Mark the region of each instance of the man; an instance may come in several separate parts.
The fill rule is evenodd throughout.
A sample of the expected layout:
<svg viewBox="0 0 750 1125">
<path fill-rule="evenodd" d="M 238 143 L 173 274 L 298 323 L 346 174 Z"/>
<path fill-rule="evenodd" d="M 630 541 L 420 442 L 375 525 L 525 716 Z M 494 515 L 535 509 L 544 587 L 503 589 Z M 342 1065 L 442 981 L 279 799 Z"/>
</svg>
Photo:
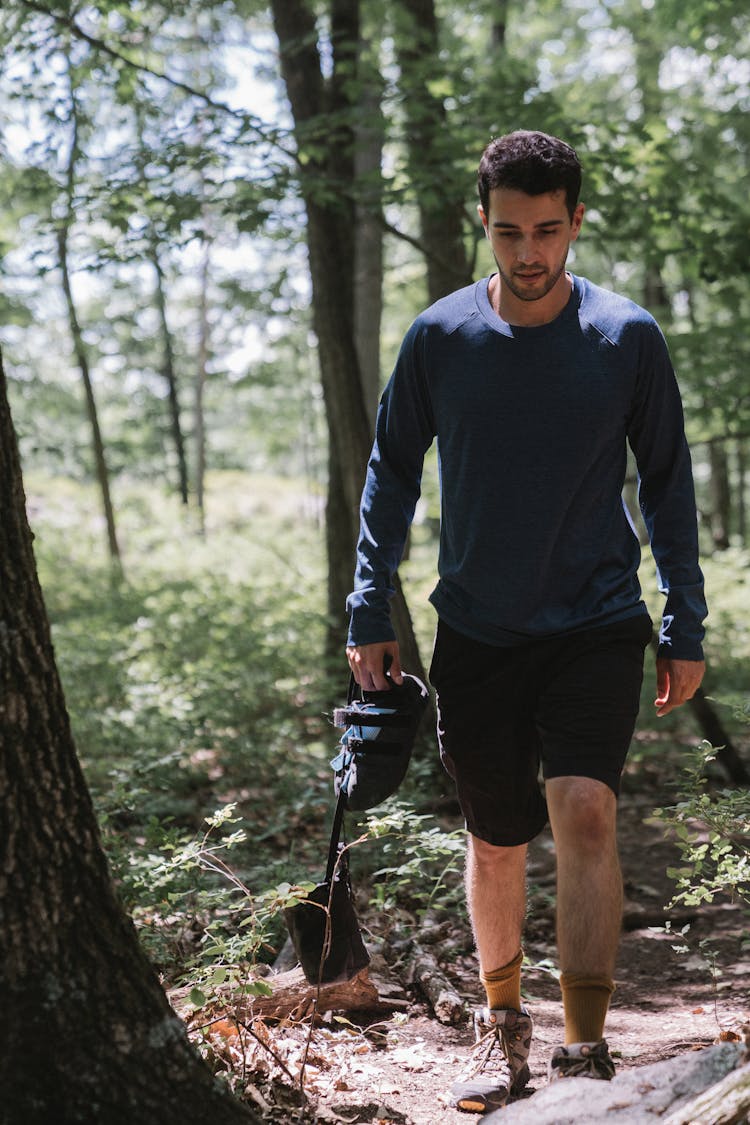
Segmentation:
<svg viewBox="0 0 750 1125">
<path fill-rule="evenodd" d="M 632 302 L 566 272 L 567 252 L 582 230 L 581 165 L 569 145 L 543 133 L 522 131 L 492 141 L 479 164 L 479 211 L 498 272 L 433 304 L 409 329 L 381 403 L 364 492 L 347 655 L 352 671 L 364 690 L 384 690 L 384 657 L 398 683 L 402 669 L 387 604 L 419 492 L 424 453 L 437 437 L 441 487 L 440 580 L 431 597 L 439 621 L 430 676 L 438 694 L 440 756 L 455 785 L 468 830 L 466 888 L 487 1004 L 474 1017 L 477 1041 L 469 1066 L 452 1087 L 454 1106 L 482 1113 L 519 1094 L 527 1080 L 532 1023 L 520 1000 L 526 845 L 550 820 L 557 856 L 557 930 L 565 1037 L 551 1057 L 550 1078 L 575 1074 L 609 1079 L 615 1071 L 603 1036 L 621 923 L 622 888 L 616 842 L 616 801 L 622 768 L 633 732 L 651 623 L 638 586 L 639 544 L 621 498 L 629 442 L 639 467 L 640 503 L 666 600 L 657 663 L 657 715 L 664 715 L 694 695 L 703 677 L 703 581 L 698 562 L 694 491 L 679 394 L 662 333 L 650 315 Z M 537 781 L 540 762 L 545 782 L 545 798 Z"/>
</svg>

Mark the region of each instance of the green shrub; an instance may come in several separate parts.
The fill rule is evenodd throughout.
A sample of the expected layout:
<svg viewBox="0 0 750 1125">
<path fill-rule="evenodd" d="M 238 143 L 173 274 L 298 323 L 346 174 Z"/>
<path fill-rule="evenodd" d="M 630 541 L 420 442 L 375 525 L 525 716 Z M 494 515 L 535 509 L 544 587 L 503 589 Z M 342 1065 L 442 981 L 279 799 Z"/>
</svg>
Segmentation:
<svg viewBox="0 0 750 1125">
<path fill-rule="evenodd" d="M 428 910 L 464 913 L 463 876 L 466 836 L 464 830 L 444 831 L 431 815 L 419 815 L 405 802 L 391 800 L 384 806 L 385 812 L 365 818 L 368 834 L 381 843 L 383 857 L 386 862 L 373 873 L 372 903 L 380 910 L 389 910 L 397 906 L 412 910 L 421 916 Z"/>
<path fill-rule="evenodd" d="M 750 790 L 725 788 L 717 792 L 709 791 L 705 767 L 715 759 L 716 750 L 705 741 L 694 751 L 681 787 L 683 799 L 672 806 L 656 809 L 655 814 L 673 833 L 680 851 L 681 864 L 667 870 L 677 887 L 671 904 L 698 905 L 719 896 L 740 901 L 750 907 Z M 734 704 L 735 716 L 743 722 L 750 722 L 750 701 Z"/>
</svg>

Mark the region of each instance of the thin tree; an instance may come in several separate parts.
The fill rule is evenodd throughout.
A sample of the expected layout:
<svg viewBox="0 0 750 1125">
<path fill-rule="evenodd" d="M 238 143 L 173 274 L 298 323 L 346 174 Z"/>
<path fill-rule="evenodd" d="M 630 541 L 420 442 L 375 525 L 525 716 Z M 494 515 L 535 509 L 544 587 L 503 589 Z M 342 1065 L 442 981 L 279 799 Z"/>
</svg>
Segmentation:
<svg viewBox="0 0 750 1125">
<path fill-rule="evenodd" d="M 168 394 L 170 428 L 177 458 L 178 484 L 181 501 L 186 506 L 189 500 L 187 462 L 185 452 L 185 445 L 182 429 L 178 383 L 174 360 L 174 351 L 171 332 L 168 323 L 165 281 L 158 240 L 153 226 L 150 232 L 148 254 L 153 268 L 155 281 L 154 298 L 158 315 L 162 350 L 161 372 L 167 384 Z"/>
<path fill-rule="evenodd" d="M 448 114 L 442 97 L 432 92 L 430 81 L 444 70 L 440 57 L 439 24 L 433 0 L 399 0 L 400 26 L 397 38 L 397 54 L 400 70 L 400 88 L 406 121 L 406 157 L 411 182 L 416 192 L 420 218 L 421 242 L 426 261 L 428 298 L 431 303 L 472 281 L 472 262 L 466 250 L 465 238 L 467 230 L 464 174 L 455 175 L 455 142 L 449 130 Z"/>
<path fill-rule="evenodd" d="M 199 275 L 198 314 L 198 343 L 194 387 L 195 488 L 196 500 L 199 514 L 201 534 L 205 534 L 205 486 L 206 450 L 204 396 L 210 348 L 210 330 L 208 289 L 210 273 L 211 238 L 205 229 L 202 244 L 202 257 Z M 208 210 L 204 207 L 204 221 L 208 221 Z"/>
<path fill-rule="evenodd" d="M 79 113 L 75 88 L 71 74 L 71 64 L 68 58 L 70 144 L 66 163 L 63 197 L 63 212 L 57 227 L 57 239 L 58 261 L 74 353 L 81 374 L 91 430 L 95 472 L 102 498 L 110 557 L 117 573 L 123 572 L 109 481 L 109 475 L 88 357 L 72 288 L 68 246 L 71 227 L 74 223 L 75 209 L 76 165 L 79 153 Z"/>
</svg>

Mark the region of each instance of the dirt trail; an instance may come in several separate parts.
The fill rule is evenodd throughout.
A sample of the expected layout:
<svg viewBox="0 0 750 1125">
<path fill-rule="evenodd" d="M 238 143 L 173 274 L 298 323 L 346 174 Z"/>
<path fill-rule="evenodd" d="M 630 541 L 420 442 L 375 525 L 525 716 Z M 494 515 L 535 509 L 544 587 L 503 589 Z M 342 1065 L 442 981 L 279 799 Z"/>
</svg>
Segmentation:
<svg viewBox="0 0 750 1125">
<path fill-rule="evenodd" d="M 628 792 L 627 785 L 621 798 L 619 837 L 626 897 L 624 927 L 618 966 L 618 983 L 605 1032 L 619 1069 L 645 1065 L 711 1044 L 723 1032 L 738 1030 L 750 1020 L 750 942 L 746 918 L 738 906 L 714 904 L 692 913 L 663 910 L 674 891 L 665 869 L 676 861 L 674 850 L 663 838 L 663 828 L 649 817 L 660 798 L 642 790 Z M 267 1105 L 264 1117 L 273 1122 L 368 1123 L 375 1125 L 462 1125 L 482 1119 L 453 1110 L 444 1097 L 473 1040 L 469 1019 L 458 1027 L 443 1027 L 416 994 L 406 1011 L 372 1025 L 333 1018 L 306 1041 L 304 1027 L 291 1034 L 299 1040 L 288 1061 L 308 1050 L 305 1083 L 308 1099 L 304 1110 L 283 1096 L 274 1109 Z M 547 1059 L 553 1046 L 560 1042 L 561 1016 L 559 988 L 549 969 L 554 962 L 554 856 L 548 831 L 535 841 L 530 850 L 530 908 L 525 939 L 524 997 L 536 1025 L 532 1049 L 530 1094 L 544 1086 Z M 481 1001 L 470 937 L 466 933 L 465 953 L 443 966 L 452 984 L 466 1001 L 468 1012 Z M 671 917 L 673 934 L 664 931 L 666 917 Z M 709 938 L 711 956 L 699 944 Z M 680 944 L 689 946 L 687 953 L 674 950 Z M 689 922 L 685 937 L 678 932 Z"/>
</svg>

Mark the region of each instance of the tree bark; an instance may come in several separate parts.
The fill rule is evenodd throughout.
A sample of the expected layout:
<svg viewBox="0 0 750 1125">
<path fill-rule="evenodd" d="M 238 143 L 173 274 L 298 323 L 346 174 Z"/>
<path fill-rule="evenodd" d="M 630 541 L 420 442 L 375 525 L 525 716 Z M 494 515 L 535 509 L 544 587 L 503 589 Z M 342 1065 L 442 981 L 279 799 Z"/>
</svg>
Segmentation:
<svg viewBox="0 0 750 1125">
<path fill-rule="evenodd" d="M 300 966 L 267 977 L 267 982 L 273 990 L 271 995 L 248 998 L 227 995 L 226 1004 L 212 1002 L 207 1009 L 190 1014 L 190 1024 L 195 1027 L 204 1025 L 217 1016 L 235 1017 L 248 1021 L 260 1016 L 273 1019 L 303 1019 L 313 1011 L 319 1014 L 330 1011 L 384 1012 L 407 1008 L 408 1000 L 403 989 L 387 971 L 364 968 L 351 981 L 341 981 L 315 986 L 307 981 Z M 181 994 L 172 993 L 175 1005 L 180 1008 Z"/>
<path fill-rule="evenodd" d="M 714 548 L 720 552 L 730 547 L 730 529 L 731 495 L 727 454 L 724 442 L 715 441 L 710 443 L 709 447 L 711 478 L 710 476 L 711 496 L 711 532 Z"/>
<path fill-rule="evenodd" d="M 71 64 L 68 58 L 69 112 L 71 136 L 65 169 L 64 212 L 57 229 L 58 262 L 74 351 L 83 381 L 88 415 L 91 427 L 95 472 L 101 493 L 106 526 L 110 557 L 117 577 L 122 577 L 122 561 L 116 532 L 114 512 L 109 485 L 109 476 L 86 348 L 72 291 L 68 255 L 68 241 L 70 228 L 73 222 L 77 159 L 79 150 L 79 113 L 76 92 L 71 74 Z"/>
<path fill-rule="evenodd" d="M 198 329 L 199 329 L 197 362 L 195 374 L 194 394 L 195 434 L 195 479 L 196 499 L 199 515 L 201 532 L 205 535 L 205 480 L 206 454 L 204 397 L 209 351 L 210 328 L 208 310 L 208 285 L 210 265 L 210 242 L 207 236 L 204 241 L 200 278 Z"/>
<path fill-rule="evenodd" d="M 361 115 L 355 127 L 355 148 L 354 177 L 358 192 L 355 208 L 355 223 L 358 234 L 354 248 L 354 333 L 366 410 L 371 430 L 374 426 L 380 390 L 380 339 L 382 312 L 383 248 L 382 195 L 381 167 L 384 138 L 384 126 L 381 108 L 383 82 L 375 61 L 369 58 L 366 44 L 360 41 L 359 53 L 362 91 L 360 98 Z"/>
<path fill-rule="evenodd" d="M 445 975 L 434 953 L 415 944 L 407 962 L 407 971 L 410 981 L 416 985 L 427 999 L 436 1018 L 441 1024 L 454 1025 L 462 1023 L 466 1016 L 466 1005 Z"/>
<path fill-rule="evenodd" d="M 419 209 L 422 246 L 427 266 L 428 299 L 431 303 L 457 289 L 470 284 L 472 277 L 472 265 L 466 250 L 465 175 L 456 176 L 446 110 L 442 98 L 430 93 L 430 81 L 444 70 L 441 64 L 437 18 L 433 0 L 399 0 L 403 25 L 397 39 L 397 55 L 401 74 L 400 83 L 407 129 L 407 162 Z"/>
<path fill-rule="evenodd" d="M 736 442 L 736 461 L 737 477 L 736 500 L 737 522 L 737 533 L 740 545 L 744 547 L 747 543 L 747 519 L 746 498 L 747 472 L 746 439 L 740 435 Z"/>
<path fill-rule="evenodd" d="M 93 385 L 90 372 L 86 347 L 84 343 L 71 286 L 67 249 L 70 217 L 66 215 L 58 230 L 58 260 L 74 351 L 83 382 L 88 416 L 91 428 L 95 473 L 100 488 L 110 557 L 119 577 L 122 573 L 122 562 L 116 530 L 114 511 L 109 484 L 109 475 Z"/>
<path fill-rule="evenodd" d="M 353 125 L 357 107 L 356 58 L 359 39 L 358 4 L 351 0 L 331 0 L 332 76 L 324 80 L 317 45 L 317 27 L 312 10 L 304 0 L 272 0 L 273 20 L 279 43 L 281 68 L 292 110 L 299 153 L 299 175 L 307 218 L 307 238 L 313 302 L 313 325 L 317 337 L 321 377 L 329 437 L 329 480 L 326 512 L 329 584 L 327 653 L 340 652 L 345 638 L 344 593 L 350 591 L 361 491 L 373 437 L 364 398 L 354 327 L 354 238 L 355 202 Z M 419 675 L 424 671 L 400 589 L 395 598 L 394 617 L 406 669 Z"/>
<path fill-rule="evenodd" d="M 78 761 L 52 647 L 47 616 L 35 566 L 16 441 L 8 405 L 5 378 L 0 361 L 0 745 L 0 836 L 4 842 L 0 875 L 0 1119 L 4 1125 L 134 1125 L 203 1125 L 207 1122 L 235 1123 L 258 1120 L 221 1088 L 190 1045 L 182 1023 L 172 1011 L 116 897 L 103 852 L 90 797 Z"/>
<path fill-rule="evenodd" d="M 162 339 L 162 374 L 167 384 L 168 392 L 170 427 L 177 460 L 178 482 L 180 497 L 183 504 L 187 505 L 189 500 L 188 485 L 188 477 L 184 438 L 182 431 L 180 406 L 171 335 L 167 318 L 164 278 L 157 242 L 155 236 L 150 243 L 150 257 L 155 276 L 155 298 Z"/>
</svg>

